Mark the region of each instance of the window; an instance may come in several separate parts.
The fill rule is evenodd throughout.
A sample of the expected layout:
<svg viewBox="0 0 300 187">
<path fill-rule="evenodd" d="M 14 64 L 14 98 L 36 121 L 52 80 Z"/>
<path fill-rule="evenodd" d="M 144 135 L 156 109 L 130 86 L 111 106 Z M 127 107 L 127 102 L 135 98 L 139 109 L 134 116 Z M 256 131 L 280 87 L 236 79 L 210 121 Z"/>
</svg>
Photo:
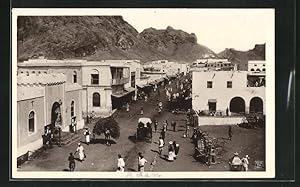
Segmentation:
<svg viewBox="0 0 300 187">
<path fill-rule="evenodd" d="M 100 94 L 98 93 L 93 93 L 93 107 L 100 107 Z"/>
<path fill-rule="evenodd" d="M 257 66 L 257 64 L 254 64 L 254 66 Z"/>
<path fill-rule="evenodd" d="M 232 88 L 232 81 L 227 81 L 227 88 Z"/>
<path fill-rule="evenodd" d="M 255 71 L 252 67 L 251 71 Z"/>
<path fill-rule="evenodd" d="M 212 81 L 207 81 L 207 88 L 212 88 Z"/>
<path fill-rule="evenodd" d="M 265 67 L 265 64 L 262 65 Z"/>
<path fill-rule="evenodd" d="M 73 73 L 73 83 L 77 83 L 77 72 L 75 70 Z"/>
<path fill-rule="evenodd" d="M 261 71 L 258 67 L 256 70 L 256 71 L 260 72 Z"/>
<path fill-rule="evenodd" d="M 72 101 L 71 104 L 71 117 L 75 116 L 74 113 L 75 115 L 74 108 L 74 101 Z"/>
<path fill-rule="evenodd" d="M 263 68 L 262 71 L 265 72 L 265 68 Z"/>
<path fill-rule="evenodd" d="M 91 74 L 91 84 L 99 84 L 99 74 L 97 70 L 93 70 Z"/>
<path fill-rule="evenodd" d="M 29 125 L 28 123 L 29 127 L 29 132 L 33 133 L 35 130 L 35 126 L 34 128 L 35 124 L 35 114 L 32 110 L 29 115 Z"/>
</svg>

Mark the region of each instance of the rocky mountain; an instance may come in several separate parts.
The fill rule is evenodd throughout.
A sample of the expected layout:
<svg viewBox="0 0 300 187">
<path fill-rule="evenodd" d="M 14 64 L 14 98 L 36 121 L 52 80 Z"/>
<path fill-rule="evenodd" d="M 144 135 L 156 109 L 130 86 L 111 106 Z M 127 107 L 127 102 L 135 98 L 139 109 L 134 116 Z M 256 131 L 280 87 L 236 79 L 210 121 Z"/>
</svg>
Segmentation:
<svg viewBox="0 0 300 187">
<path fill-rule="evenodd" d="M 183 31 L 173 29 L 171 26 L 164 30 L 157 30 L 152 28 L 146 29 L 140 33 L 120 16 L 51 16 L 25 17 L 18 17 L 18 31 L 17 35 L 18 43 L 18 61 L 23 61 L 29 58 L 34 58 L 42 55 L 49 59 L 54 59 L 77 58 L 92 60 L 117 59 L 138 59 L 142 62 L 163 59 L 181 62 L 191 62 L 199 58 L 208 57 L 216 57 L 215 53 L 206 47 L 198 44 L 195 34 L 189 34 Z"/>
<path fill-rule="evenodd" d="M 265 60 L 265 44 L 256 44 L 254 48 L 250 50 L 246 51 L 240 51 L 230 48 L 229 49 L 227 48 L 223 51 L 218 54 L 218 57 L 221 58 L 226 58 L 230 61 L 235 64 L 237 64 L 239 70 L 247 70 L 247 64 L 248 60 Z"/>
</svg>

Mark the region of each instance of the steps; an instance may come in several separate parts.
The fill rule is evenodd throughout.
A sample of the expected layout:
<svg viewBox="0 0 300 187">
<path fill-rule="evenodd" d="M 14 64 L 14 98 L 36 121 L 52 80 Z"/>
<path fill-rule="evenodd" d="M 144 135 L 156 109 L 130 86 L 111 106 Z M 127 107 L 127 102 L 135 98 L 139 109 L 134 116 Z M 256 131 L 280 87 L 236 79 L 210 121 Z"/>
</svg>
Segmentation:
<svg viewBox="0 0 300 187">
<path fill-rule="evenodd" d="M 61 145 L 63 146 L 67 146 L 71 144 L 76 142 L 76 143 L 80 142 L 80 141 L 82 137 L 83 136 L 81 136 L 78 134 L 67 132 L 62 132 L 61 135 Z M 54 142 L 56 142 L 55 139 Z M 54 145 L 56 145 L 55 143 Z"/>
</svg>

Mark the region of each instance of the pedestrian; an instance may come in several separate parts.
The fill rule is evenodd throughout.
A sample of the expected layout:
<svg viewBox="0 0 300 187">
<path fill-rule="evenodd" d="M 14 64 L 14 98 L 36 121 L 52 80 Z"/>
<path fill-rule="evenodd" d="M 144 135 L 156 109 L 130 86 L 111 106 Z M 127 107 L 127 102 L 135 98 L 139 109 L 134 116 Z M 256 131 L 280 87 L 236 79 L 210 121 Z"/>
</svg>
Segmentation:
<svg viewBox="0 0 300 187">
<path fill-rule="evenodd" d="M 108 146 L 111 146 L 110 140 L 111 134 L 110 129 L 108 128 L 106 128 L 105 133 L 104 131 L 106 141 L 106 145 Z"/>
<path fill-rule="evenodd" d="M 155 134 L 157 131 L 158 124 L 157 120 L 155 120 L 154 124 Z"/>
<path fill-rule="evenodd" d="M 89 130 L 87 129 L 89 128 L 86 128 L 84 133 L 86 144 L 89 145 L 90 141 L 90 134 L 91 134 Z"/>
<path fill-rule="evenodd" d="M 174 160 L 174 155 L 175 157 L 173 142 L 171 141 L 169 142 L 168 153 L 168 159 L 167 160 L 171 162 L 175 161 Z"/>
<path fill-rule="evenodd" d="M 176 141 L 173 141 L 174 153 L 174 159 L 176 159 L 179 151 L 179 144 L 176 143 Z"/>
<path fill-rule="evenodd" d="M 233 133 L 232 131 L 232 127 L 230 126 L 228 126 L 228 138 L 231 142 Z"/>
<path fill-rule="evenodd" d="M 128 102 L 126 105 L 126 111 L 128 114 L 130 110 L 130 106 Z"/>
<path fill-rule="evenodd" d="M 226 111 L 226 116 L 229 116 L 229 110 L 227 106 Z"/>
<path fill-rule="evenodd" d="M 84 157 L 85 159 L 86 157 L 83 146 L 79 143 L 78 142 L 78 146 L 74 154 L 75 155 L 78 151 L 79 156 L 79 160 L 80 162 L 84 161 Z"/>
<path fill-rule="evenodd" d="M 166 130 L 167 132 L 168 128 L 168 122 L 169 121 L 165 120 Z"/>
<path fill-rule="evenodd" d="M 162 130 L 161 135 L 162 139 L 165 140 L 166 132 L 167 131 Z"/>
<path fill-rule="evenodd" d="M 248 171 L 249 160 L 249 156 L 247 155 L 244 157 L 243 157 L 241 161 L 242 161 L 242 163 L 244 171 L 248 172 L 246 171 Z"/>
<path fill-rule="evenodd" d="M 164 121 L 163 126 L 163 131 L 165 131 L 166 133 L 167 129 L 167 125 Z"/>
<path fill-rule="evenodd" d="M 146 94 L 144 98 L 145 102 L 147 102 L 148 98 Z"/>
<path fill-rule="evenodd" d="M 189 126 L 186 126 L 185 137 L 188 138 L 189 136 Z"/>
<path fill-rule="evenodd" d="M 159 148 L 159 154 L 160 156 L 163 150 L 164 145 L 164 141 L 162 137 L 160 135 L 158 144 Z"/>
<path fill-rule="evenodd" d="M 69 171 L 74 171 L 75 169 L 75 159 L 73 153 L 70 153 L 68 158 L 69 164 Z"/>
<path fill-rule="evenodd" d="M 87 124 L 90 124 L 90 116 L 91 115 L 87 114 Z"/>
<path fill-rule="evenodd" d="M 177 122 L 173 121 L 171 123 L 172 128 L 173 126 L 173 130 L 175 133 L 176 129 L 176 123 Z"/>
<path fill-rule="evenodd" d="M 139 168 L 138 166 L 139 170 L 137 171 L 144 172 L 145 170 L 145 165 L 147 162 L 147 161 L 141 153 L 139 153 L 138 164 Z"/>
<path fill-rule="evenodd" d="M 211 163 L 214 164 L 216 163 L 216 158 L 215 160 L 216 154 L 214 145 L 213 147 L 212 145 L 210 151 Z"/>
<path fill-rule="evenodd" d="M 143 107 L 141 107 L 140 111 L 140 115 L 143 115 L 144 113 Z"/>
<path fill-rule="evenodd" d="M 121 155 L 122 154 L 118 154 L 118 158 L 117 163 L 118 171 L 123 172 L 125 171 L 125 162 Z"/>
</svg>

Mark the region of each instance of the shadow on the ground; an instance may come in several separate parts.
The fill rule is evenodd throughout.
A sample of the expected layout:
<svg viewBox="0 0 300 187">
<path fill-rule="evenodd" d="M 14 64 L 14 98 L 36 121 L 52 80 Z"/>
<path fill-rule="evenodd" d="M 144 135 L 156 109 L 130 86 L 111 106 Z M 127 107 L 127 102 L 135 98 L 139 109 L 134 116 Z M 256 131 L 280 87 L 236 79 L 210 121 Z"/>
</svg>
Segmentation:
<svg viewBox="0 0 300 187">
<path fill-rule="evenodd" d="M 71 171 L 68 169 L 64 169 L 61 171 Z"/>
<path fill-rule="evenodd" d="M 91 142 L 93 144 L 106 144 L 108 142 L 110 144 L 115 144 L 117 143 L 113 140 L 99 139 L 92 139 Z"/>
<path fill-rule="evenodd" d="M 152 152 L 159 153 L 159 151 L 151 149 Z"/>
<path fill-rule="evenodd" d="M 129 136 L 128 139 L 134 143 L 136 143 L 137 142 L 136 137 L 137 136 Z"/>
</svg>

